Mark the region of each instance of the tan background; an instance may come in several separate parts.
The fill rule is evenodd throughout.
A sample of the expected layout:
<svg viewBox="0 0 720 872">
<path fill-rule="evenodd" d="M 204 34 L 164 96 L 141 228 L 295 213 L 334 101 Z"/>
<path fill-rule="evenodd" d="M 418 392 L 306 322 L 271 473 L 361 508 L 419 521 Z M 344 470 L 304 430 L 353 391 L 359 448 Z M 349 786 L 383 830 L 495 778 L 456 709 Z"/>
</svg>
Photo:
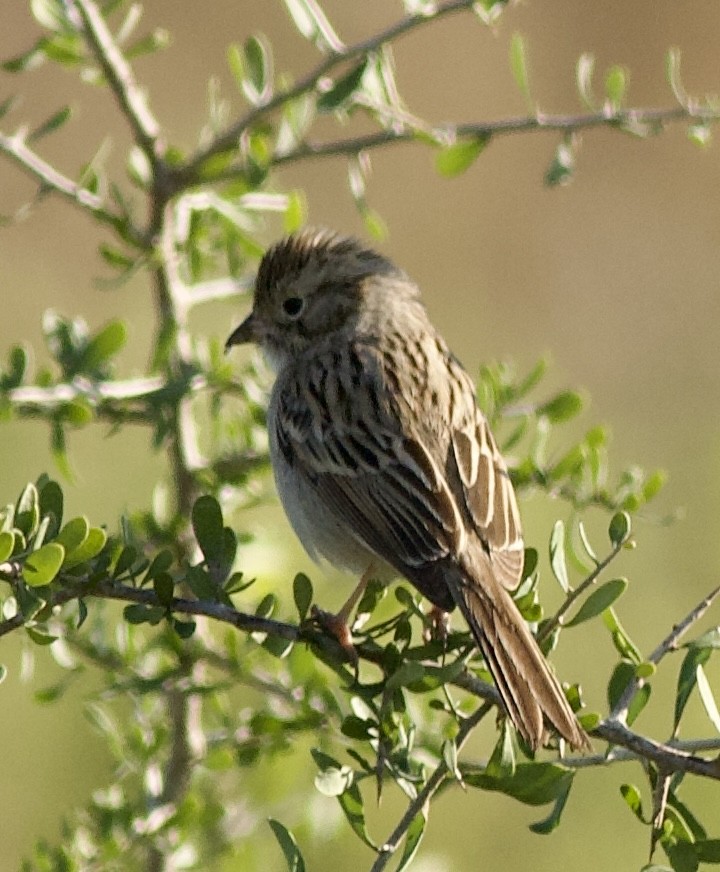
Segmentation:
<svg viewBox="0 0 720 872">
<path fill-rule="evenodd" d="M 647 143 L 604 129 L 585 134 L 576 180 L 567 188 L 546 190 L 541 181 L 558 139 L 549 133 L 515 136 L 493 142 L 469 173 L 451 182 L 437 177 L 429 148 L 403 145 L 376 152 L 368 197 L 391 229 L 384 249 L 419 281 L 434 319 L 471 372 L 483 361 L 509 357 L 525 368 L 548 351 L 553 360 L 550 386 L 582 386 L 593 400 L 582 424 L 611 423 L 615 469 L 632 461 L 671 471 L 667 492 L 637 526 L 639 548 L 618 567 L 633 583 L 620 608 L 623 621 L 645 652 L 712 586 L 718 583 L 720 372 L 718 362 L 720 170 L 717 149 L 697 150 L 679 125 Z M 546 112 L 580 112 L 573 85 L 575 60 L 584 50 L 595 54 L 599 73 L 615 62 L 631 68 L 630 102 L 660 107 L 672 103 L 664 77 L 664 54 L 671 44 L 683 49 L 685 86 L 696 95 L 720 90 L 720 17 L 715 3 L 608 2 L 599 7 L 555 1 L 527 3 L 507 11 L 494 35 L 467 15 L 453 17 L 402 40 L 396 50 L 399 85 L 412 110 L 432 120 L 488 120 L 526 113 L 507 64 L 509 36 L 518 29 L 528 40 L 533 97 Z M 529 856 L 536 872 L 568 866 L 592 870 L 641 867 L 647 840 L 618 796 L 619 771 L 588 773 L 578 780 L 561 830 L 545 840 L 525 828 L 543 815 L 498 796 L 450 791 L 436 804 L 418 870 L 527 869 Z M 3 868 L 14 869 L 36 836 L 58 837 L 60 817 L 108 779 L 105 749 L 82 715 L 81 700 L 94 683 L 90 675 L 58 706 L 41 708 L 31 694 L 59 674 L 46 652 L 40 652 L 38 674 L 28 686 L 19 683 L 20 639 L 1 642 L 0 658 L 10 670 L 2 692 L 0 791 Z M 153 321 L 144 276 L 118 290 L 96 290 L 92 279 L 105 273 L 95 248 L 102 237 L 83 215 L 51 198 L 28 221 L 0 230 L 0 354 L 21 337 L 40 349 L 40 319 L 50 305 L 69 315 L 83 313 L 93 326 L 118 315 L 127 319 L 133 337 L 122 359 L 126 375 L 141 371 Z M 279 67 L 298 76 L 316 62 L 315 52 L 295 33 L 279 3 L 149 0 L 145 22 L 168 27 L 174 39 L 168 51 L 135 64 L 172 142 L 191 149 L 204 118 L 208 76 L 219 76 L 235 117 L 242 107 L 224 67 L 226 45 L 262 29 L 275 45 Z M 41 145 L 42 153 L 72 175 L 106 136 L 114 139 L 109 164 L 121 167 L 128 136 L 105 91 L 77 85 L 70 72 L 42 69 L 19 79 L 0 73 L 0 95 L 23 91 L 25 102 L 1 129 L 26 119 L 36 123 L 68 99 L 79 111 L 76 123 Z M 99 428 L 74 435 L 70 446 L 84 475 L 68 490 L 68 510 L 114 526 L 119 513 L 145 505 L 163 465 L 141 432 L 112 438 Z M 345 162 L 341 159 L 286 168 L 278 184 L 306 188 L 312 222 L 364 233 L 345 186 Z M 24 483 L 50 467 L 46 427 L 33 423 L 0 427 L 0 500 L 13 499 Z M 583 681 L 592 708 L 602 709 L 606 672 L 614 657 L 606 633 L 594 626 L 582 642 L 569 634 L 557 662 Z M 337 1 L 324 4 L 331 21 L 347 43 L 364 37 L 401 15 L 400 4 L 373 0 L 359 4 Z M 38 35 L 25 3 L 13 0 L 0 13 L 0 58 L 18 54 Z M 369 866 L 369 852 L 353 839 L 308 854 L 309 869 L 356 870 Z M 657 684 L 654 705 L 639 724 L 661 739 L 668 734 L 677 657 Z M 567 509 L 531 497 L 523 505 L 528 537 L 543 553 L 552 522 Z M 7 161 L 0 161 L 0 212 L 12 212 L 34 189 Z M 261 543 L 247 552 L 243 569 L 268 573 L 267 555 L 289 539 L 285 530 L 273 541 L 261 515 L 251 519 Z M 202 327 L 222 335 L 241 313 L 229 304 L 203 316 Z M 683 735 L 710 734 L 711 727 L 695 703 Z M 375 833 L 386 833 L 395 806 L 389 800 L 377 816 Z M 718 788 L 705 785 L 688 793 L 718 807 Z M 656 520 L 680 506 L 685 519 L 667 528 Z M 642 783 L 639 767 L 627 765 L 621 779 Z M 282 869 L 279 851 L 269 847 L 267 863 Z M 323 596 L 332 606 L 343 594 L 328 588 Z M 476 755 L 487 754 L 489 738 L 474 747 Z M 557 597 L 546 571 L 543 590 Z M 333 818 L 331 799 L 321 813 Z"/>
</svg>

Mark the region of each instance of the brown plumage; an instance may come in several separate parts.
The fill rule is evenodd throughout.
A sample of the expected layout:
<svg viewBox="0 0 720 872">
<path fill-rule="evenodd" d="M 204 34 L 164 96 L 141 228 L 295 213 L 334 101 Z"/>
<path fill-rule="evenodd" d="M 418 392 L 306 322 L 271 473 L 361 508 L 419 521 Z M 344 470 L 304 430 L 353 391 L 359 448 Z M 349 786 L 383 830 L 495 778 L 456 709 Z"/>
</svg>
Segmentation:
<svg viewBox="0 0 720 872">
<path fill-rule="evenodd" d="M 521 578 L 524 551 L 518 509 L 505 464 L 476 402 L 473 383 L 430 323 L 416 286 L 388 260 L 353 240 L 323 231 L 306 231 L 271 247 L 260 265 L 252 314 L 229 338 L 228 346 L 247 341 L 258 342 L 278 371 L 268 410 L 271 453 L 278 492 L 293 527 L 311 556 L 364 575 L 371 568 L 381 578 L 403 575 L 440 609 L 460 608 L 486 660 L 512 722 L 533 749 L 544 743 L 548 724 L 577 749 L 589 743 L 546 660 L 509 594 Z"/>
</svg>

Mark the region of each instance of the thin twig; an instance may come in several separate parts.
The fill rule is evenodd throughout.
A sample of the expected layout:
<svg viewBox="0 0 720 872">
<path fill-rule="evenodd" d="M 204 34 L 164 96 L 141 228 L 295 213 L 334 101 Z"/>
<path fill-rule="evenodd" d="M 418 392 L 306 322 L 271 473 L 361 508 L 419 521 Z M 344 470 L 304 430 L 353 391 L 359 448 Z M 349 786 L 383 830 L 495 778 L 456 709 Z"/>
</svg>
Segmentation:
<svg viewBox="0 0 720 872">
<path fill-rule="evenodd" d="M 542 631 L 538 633 L 536 640 L 540 643 L 550 636 L 555 629 L 561 625 L 562 619 L 579 597 L 593 584 L 608 565 L 614 560 L 623 548 L 627 540 L 618 543 L 604 559 L 598 562 L 592 572 L 568 595 L 554 615 L 543 625 Z"/>
<path fill-rule="evenodd" d="M 161 156 L 164 150 L 160 137 L 160 126 L 149 108 L 143 91 L 138 85 L 133 71 L 117 44 L 94 0 L 73 0 L 82 20 L 83 28 L 92 51 L 132 130 L 134 139 L 154 165 Z"/>
<path fill-rule="evenodd" d="M 25 137 L 25 131 L 21 131 L 11 136 L 0 133 L 0 152 L 10 159 L 40 184 L 42 190 L 52 191 L 71 201 L 91 214 L 101 222 L 117 229 L 124 219 L 105 208 L 102 198 L 73 181 L 44 160 L 28 146 Z"/>
<path fill-rule="evenodd" d="M 702 617 L 713 602 L 720 594 L 720 585 L 704 598 L 698 605 L 694 607 L 682 621 L 674 626 L 671 631 L 648 657 L 648 661 L 657 665 L 668 652 L 675 651 L 680 638 Z M 637 691 L 646 683 L 646 678 L 635 676 L 628 684 L 609 716 L 607 720 L 625 723 L 630 705 Z"/>
<path fill-rule="evenodd" d="M 601 738 L 613 744 L 620 745 L 640 758 L 654 762 L 663 769 L 670 772 L 686 772 L 720 781 L 720 759 L 707 760 L 667 744 L 660 743 L 636 733 L 617 720 L 607 719 L 590 732 L 591 736 Z"/>
<path fill-rule="evenodd" d="M 609 765 L 644 759 L 637 752 L 623 746 L 615 746 L 605 753 L 598 754 L 563 757 L 562 764 L 568 768 L 579 769 L 609 766 Z M 720 737 L 711 739 L 683 740 L 671 740 L 663 746 L 674 751 L 678 751 L 695 756 L 699 752 L 720 752 Z"/>
<path fill-rule="evenodd" d="M 264 104 L 253 108 L 224 132 L 220 134 L 192 157 L 182 169 L 183 177 L 195 178 L 203 164 L 211 157 L 234 148 L 243 132 L 274 111 L 311 90 L 317 85 L 318 81 L 334 70 L 337 66 L 372 52 L 384 45 L 413 30 L 450 14 L 471 8 L 476 0 L 448 0 L 438 4 L 430 15 L 408 15 L 378 34 L 347 47 L 342 51 L 330 55 L 293 86 L 282 90 Z"/>
<path fill-rule="evenodd" d="M 610 116 L 603 112 L 574 115 L 541 115 L 523 116 L 484 122 L 452 123 L 442 124 L 422 132 L 425 138 L 430 137 L 440 145 L 453 143 L 464 138 L 492 138 L 513 133 L 530 132 L 549 132 L 572 133 L 601 126 L 623 129 L 631 123 L 657 125 L 683 120 L 692 120 L 711 123 L 720 120 L 720 112 L 702 108 L 680 106 L 676 107 L 646 109 L 636 108 L 620 111 Z M 309 159 L 352 155 L 382 147 L 415 141 L 420 131 L 406 127 L 398 130 L 386 129 L 361 136 L 323 142 L 301 142 L 293 149 L 274 155 L 270 164 L 278 166 Z M 241 169 L 230 165 L 225 171 L 213 176 L 214 180 L 233 180 L 241 173 Z"/>
<path fill-rule="evenodd" d="M 666 771 L 688 772 L 720 781 L 720 760 L 705 760 L 692 751 L 715 750 L 718 744 L 714 741 L 708 744 L 703 741 L 688 745 L 677 742 L 664 744 L 639 735 L 616 719 L 608 718 L 589 733 L 593 736 L 624 748 L 636 757 L 655 762 Z M 202 616 L 230 625 L 243 632 L 268 634 L 293 642 L 307 640 L 320 645 L 318 652 L 320 656 L 339 656 L 339 646 L 322 635 L 291 624 L 242 612 L 221 603 L 176 598 L 168 606 L 169 613 Z M 163 606 L 153 589 L 137 588 L 106 579 L 85 590 L 80 588 L 60 590 L 52 599 L 52 606 L 60 606 L 74 599 L 92 597 L 156 606 Z M 498 697 L 496 689 L 466 672 L 449 683 L 482 698 L 490 707 L 498 704 Z M 356 648 L 359 659 L 372 663 L 382 663 L 383 652 L 376 647 L 359 644 Z M 0 623 L 0 638 L 24 625 L 25 618 L 19 614 Z M 672 632 L 676 640 L 693 622 L 686 620 Z M 656 651 L 671 645 L 669 636 Z M 600 764 L 605 758 L 587 758 Z M 0 573 L 12 568 L 0 565 Z M 716 591 L 706 600 L 711 600 Z"/>
<path fill-rule="evenodd" d="M 443 782 L 450 774 L 446 762 L 441 760 L 413 801 L 408 806 L 404 814 L 391 834 L 381 848 L 377 857 L 371 868 L 371 872 L 381 872 L 386 866 L 399 847 L 409 828 L 419 813 L 423 813 L 432 797 L 441 786 Z M 491 704 L 484 702 L 475 712 L 462 722 L 455 741 L 458 752 L 460 751 L 474 729 L 491 709 Z"/>
</svg>

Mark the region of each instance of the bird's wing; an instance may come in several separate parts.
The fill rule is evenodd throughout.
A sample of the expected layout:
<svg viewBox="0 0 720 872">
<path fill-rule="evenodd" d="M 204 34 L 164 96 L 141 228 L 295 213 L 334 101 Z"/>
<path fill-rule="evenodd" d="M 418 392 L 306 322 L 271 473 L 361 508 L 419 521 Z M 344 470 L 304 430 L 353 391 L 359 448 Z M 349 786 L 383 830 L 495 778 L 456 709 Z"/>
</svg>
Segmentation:
<svg viewBox="0 0 720 872">
<path fill-rule="evenodd" d="M 375 349 L 364 347 L 350 350 L 350 366 L 332 365 L 332 361 L 318 359 L 284 383 L 277 402 L 275 441 L 285 459 L 357 538 L 405 576 L 413 574 L 413 570 L 457 552 L 464 527 L 440 465 L 433 454 L 433 448 L 403 420 L 394 404 L 394 393 L 383 380 L 381 363 Z"/>
<path fill-rule="evenodd" d="M 472 383 L 466 373 L 452 361 L 454 384 L 465 383 L 464 388 L 457 391 L 455 401 L 452 405 L 451 437 L 453 456 L 462 487 L 466 506 L 476 531 L 485 545 L 498 581 L 509 590 L 516 588 L 522 575 L 524 548 L 518 506 L 505 462 L 490 431 L 487 423 L 475 400 Z"/>
</svg>

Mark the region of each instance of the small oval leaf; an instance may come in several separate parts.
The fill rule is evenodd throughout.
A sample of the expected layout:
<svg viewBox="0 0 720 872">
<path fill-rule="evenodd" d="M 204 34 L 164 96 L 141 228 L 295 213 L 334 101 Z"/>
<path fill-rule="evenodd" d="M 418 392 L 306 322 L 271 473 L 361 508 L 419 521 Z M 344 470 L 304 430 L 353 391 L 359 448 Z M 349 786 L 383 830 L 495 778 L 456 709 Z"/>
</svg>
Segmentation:
<svg viewBox="0 0 720 872">
<path fill-rule="evenodd" d="M 56 541 L 45 545 L 36 551 L 29 555 L 23 567 L 22 574 L 27 584 L 34 587 L 47 585 L 54 579 L 61 567 L 65 556 L 65 548 Z"/>
<path fill-rule="evenodd" d="M 575 616 L 563 626 L 568 627 L 576 626 L 589 620 L 600 614 L 617 600 L 624 592 L 628 585 L 627 578 L 615 578 L 601 585 L 585 600 Z"/>
</svg>

